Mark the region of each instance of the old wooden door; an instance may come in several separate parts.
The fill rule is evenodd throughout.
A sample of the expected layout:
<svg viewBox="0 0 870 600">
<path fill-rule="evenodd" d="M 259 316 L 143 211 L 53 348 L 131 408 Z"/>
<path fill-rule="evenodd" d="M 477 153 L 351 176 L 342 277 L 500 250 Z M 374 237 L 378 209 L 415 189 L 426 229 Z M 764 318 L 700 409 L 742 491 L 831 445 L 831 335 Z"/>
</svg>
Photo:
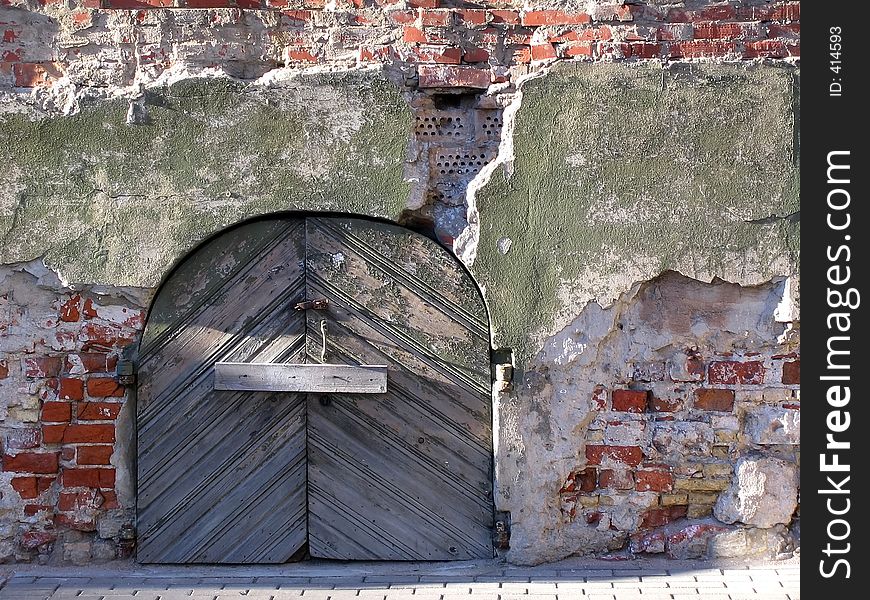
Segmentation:
<svg viewBox="0 0 870 600">
<path fill-rule="evenodd" d="M 205 562 L 250 563 L 283 562 L 304 556 L 347 559 L 421 560 L 491 557 L 492 479 L 490 386 L 487 321 L 482 301 L 470 278 L 447 252 L 426 238 L 394 226 L 357 219 L 312 217 L 258 222 L 238 227 L 206 244 L 181 265 L 163 285 L 150 314 L 140 351 L 138 417 L 138 559 L 142 562 Z M 214 364 L 222 361 L 260 363 L 388 364 L 388 385 L 386 394 L 320 394 L 215 391 L 213 384 Z M 293 310 L 302 299 L 328 299 L 327 310 Z"/>
</svg>

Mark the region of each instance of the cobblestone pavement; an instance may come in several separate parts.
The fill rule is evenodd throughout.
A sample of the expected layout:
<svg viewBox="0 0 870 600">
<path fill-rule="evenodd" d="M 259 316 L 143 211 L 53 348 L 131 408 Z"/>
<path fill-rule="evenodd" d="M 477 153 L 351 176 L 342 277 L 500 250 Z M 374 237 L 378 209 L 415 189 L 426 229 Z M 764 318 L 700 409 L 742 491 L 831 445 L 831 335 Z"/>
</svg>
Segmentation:
<svg viewBox="0 0 870 600">
<path fill-rule="evenodd" d="M 635 560 L 621 562 L 580 559 L 534 567 L 514 567 L 498 561 L 477 561 L 458 563 L 341 563 L 316 561 L 271 567 L 157 567 L 121 562 L 92 567 L 51 567 L 31 565 L 7 565 L 1 573 L 0 600 L 115 600 L 127 598 L 139 600 L 356 600 L 611 600 L 793 600 L 799 598 L 799 561 L 740 563 Z"/>
</svg>

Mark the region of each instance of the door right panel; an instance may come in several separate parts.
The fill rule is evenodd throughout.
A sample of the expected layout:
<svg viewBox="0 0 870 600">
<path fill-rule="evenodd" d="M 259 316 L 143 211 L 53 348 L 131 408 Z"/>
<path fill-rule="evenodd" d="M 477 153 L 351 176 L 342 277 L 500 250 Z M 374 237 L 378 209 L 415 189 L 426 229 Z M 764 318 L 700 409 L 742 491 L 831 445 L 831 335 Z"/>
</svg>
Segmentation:
<svg viewBox="0 0 870 600">
<path fill-rule="evenodd" d="M 398 227 L 358 219 L 306 218 L 306 298 L 328 298 L 328 311 L 307 311 L 307 361 L 321 362 L 322 344 L 321 321 L 326 321 L 326 363 L 389 365 L 387 394 L 337 394 L 327 398 L 311 396 L 308 401 L 308 465 L 309 549 L 313 557 L 343 559 L 430 560 L 492 558 L 492 438 L 488 326 L 482 299 L 470 279 L 453 257 L 431 240 Z"/>
</svg>

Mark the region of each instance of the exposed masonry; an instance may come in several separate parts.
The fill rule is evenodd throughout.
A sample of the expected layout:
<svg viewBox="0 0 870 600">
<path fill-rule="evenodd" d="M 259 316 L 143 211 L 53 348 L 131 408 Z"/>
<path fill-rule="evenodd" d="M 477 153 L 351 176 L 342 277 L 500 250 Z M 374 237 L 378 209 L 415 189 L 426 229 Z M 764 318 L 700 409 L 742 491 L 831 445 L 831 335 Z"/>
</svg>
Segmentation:
<svg viewBox="0 0 870 600">
<path fill-rule="evenodd" d="M 276 73 L 380 68 L 404 89 L 415 115 L 407 172 L 415 184 L 403 222 L 434 234 L 468 264 L 473 264 L 481 221 L 473 196 L 492 176 L 511 173 L 513 116 L 522 101 L 521 80 L 543 75 L 555 61 L 773 62 L 798 64 L 799 54 L 799 2 L 521 2 L 506 0 L 471 6 L 446 0 L 70 0 L 63 2 L 0 0 L 0 111 L 73 114 L 85 103 L 116 96 L 130 99 L 130 127 L 141 117 L 143 89 L 186 77 L 204 75 L 267 83 Z M 677 558 L 789 554 L 798 537 L 799 398 L 799 326 L 774 308 L 788 293 L 789 280 L 751 288 L 697 282 L 668 273 L 652 282 L 638 283 L 610 308 L 591 303 L 564 330 L 547 339 L 537 357 L 516 377 L 514 391 L 497 394 L 497 510 L 509 511 L 514 524 L 509 560 L 533 563 L 579 553 L 664 553 Z M 67 285 L 38 261 L 0 267 L 0 405 L 3 469 L 0 473 L 0 561 L 89 562 L 129 556 L 135 541 L 131 394 L 114 380 L 117 361 L 134 352 L 152 290 Z M 686 328 L 686 297 L 703 317 Z M 509 253 L 512 241 L 499 240 L 499 253 Z"/>
</svg>

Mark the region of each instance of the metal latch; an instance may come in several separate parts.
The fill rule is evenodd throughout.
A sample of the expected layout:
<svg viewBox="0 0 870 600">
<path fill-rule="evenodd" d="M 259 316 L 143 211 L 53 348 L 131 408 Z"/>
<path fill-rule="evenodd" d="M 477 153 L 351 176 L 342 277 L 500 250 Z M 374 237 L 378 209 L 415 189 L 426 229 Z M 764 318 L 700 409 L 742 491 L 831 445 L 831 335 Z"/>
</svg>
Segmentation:
<svg viewBox="0 0 870 600">
<path fill-rule="evenodd" d="M 296 304 L 294 308 L 299 311 L 311 309 L 316 310 L 326 310 L 329 304 L 329 300 L 324 298 L 319 299 L 311 300 L 305 300 L 300 302 Z"/>
</svg>

